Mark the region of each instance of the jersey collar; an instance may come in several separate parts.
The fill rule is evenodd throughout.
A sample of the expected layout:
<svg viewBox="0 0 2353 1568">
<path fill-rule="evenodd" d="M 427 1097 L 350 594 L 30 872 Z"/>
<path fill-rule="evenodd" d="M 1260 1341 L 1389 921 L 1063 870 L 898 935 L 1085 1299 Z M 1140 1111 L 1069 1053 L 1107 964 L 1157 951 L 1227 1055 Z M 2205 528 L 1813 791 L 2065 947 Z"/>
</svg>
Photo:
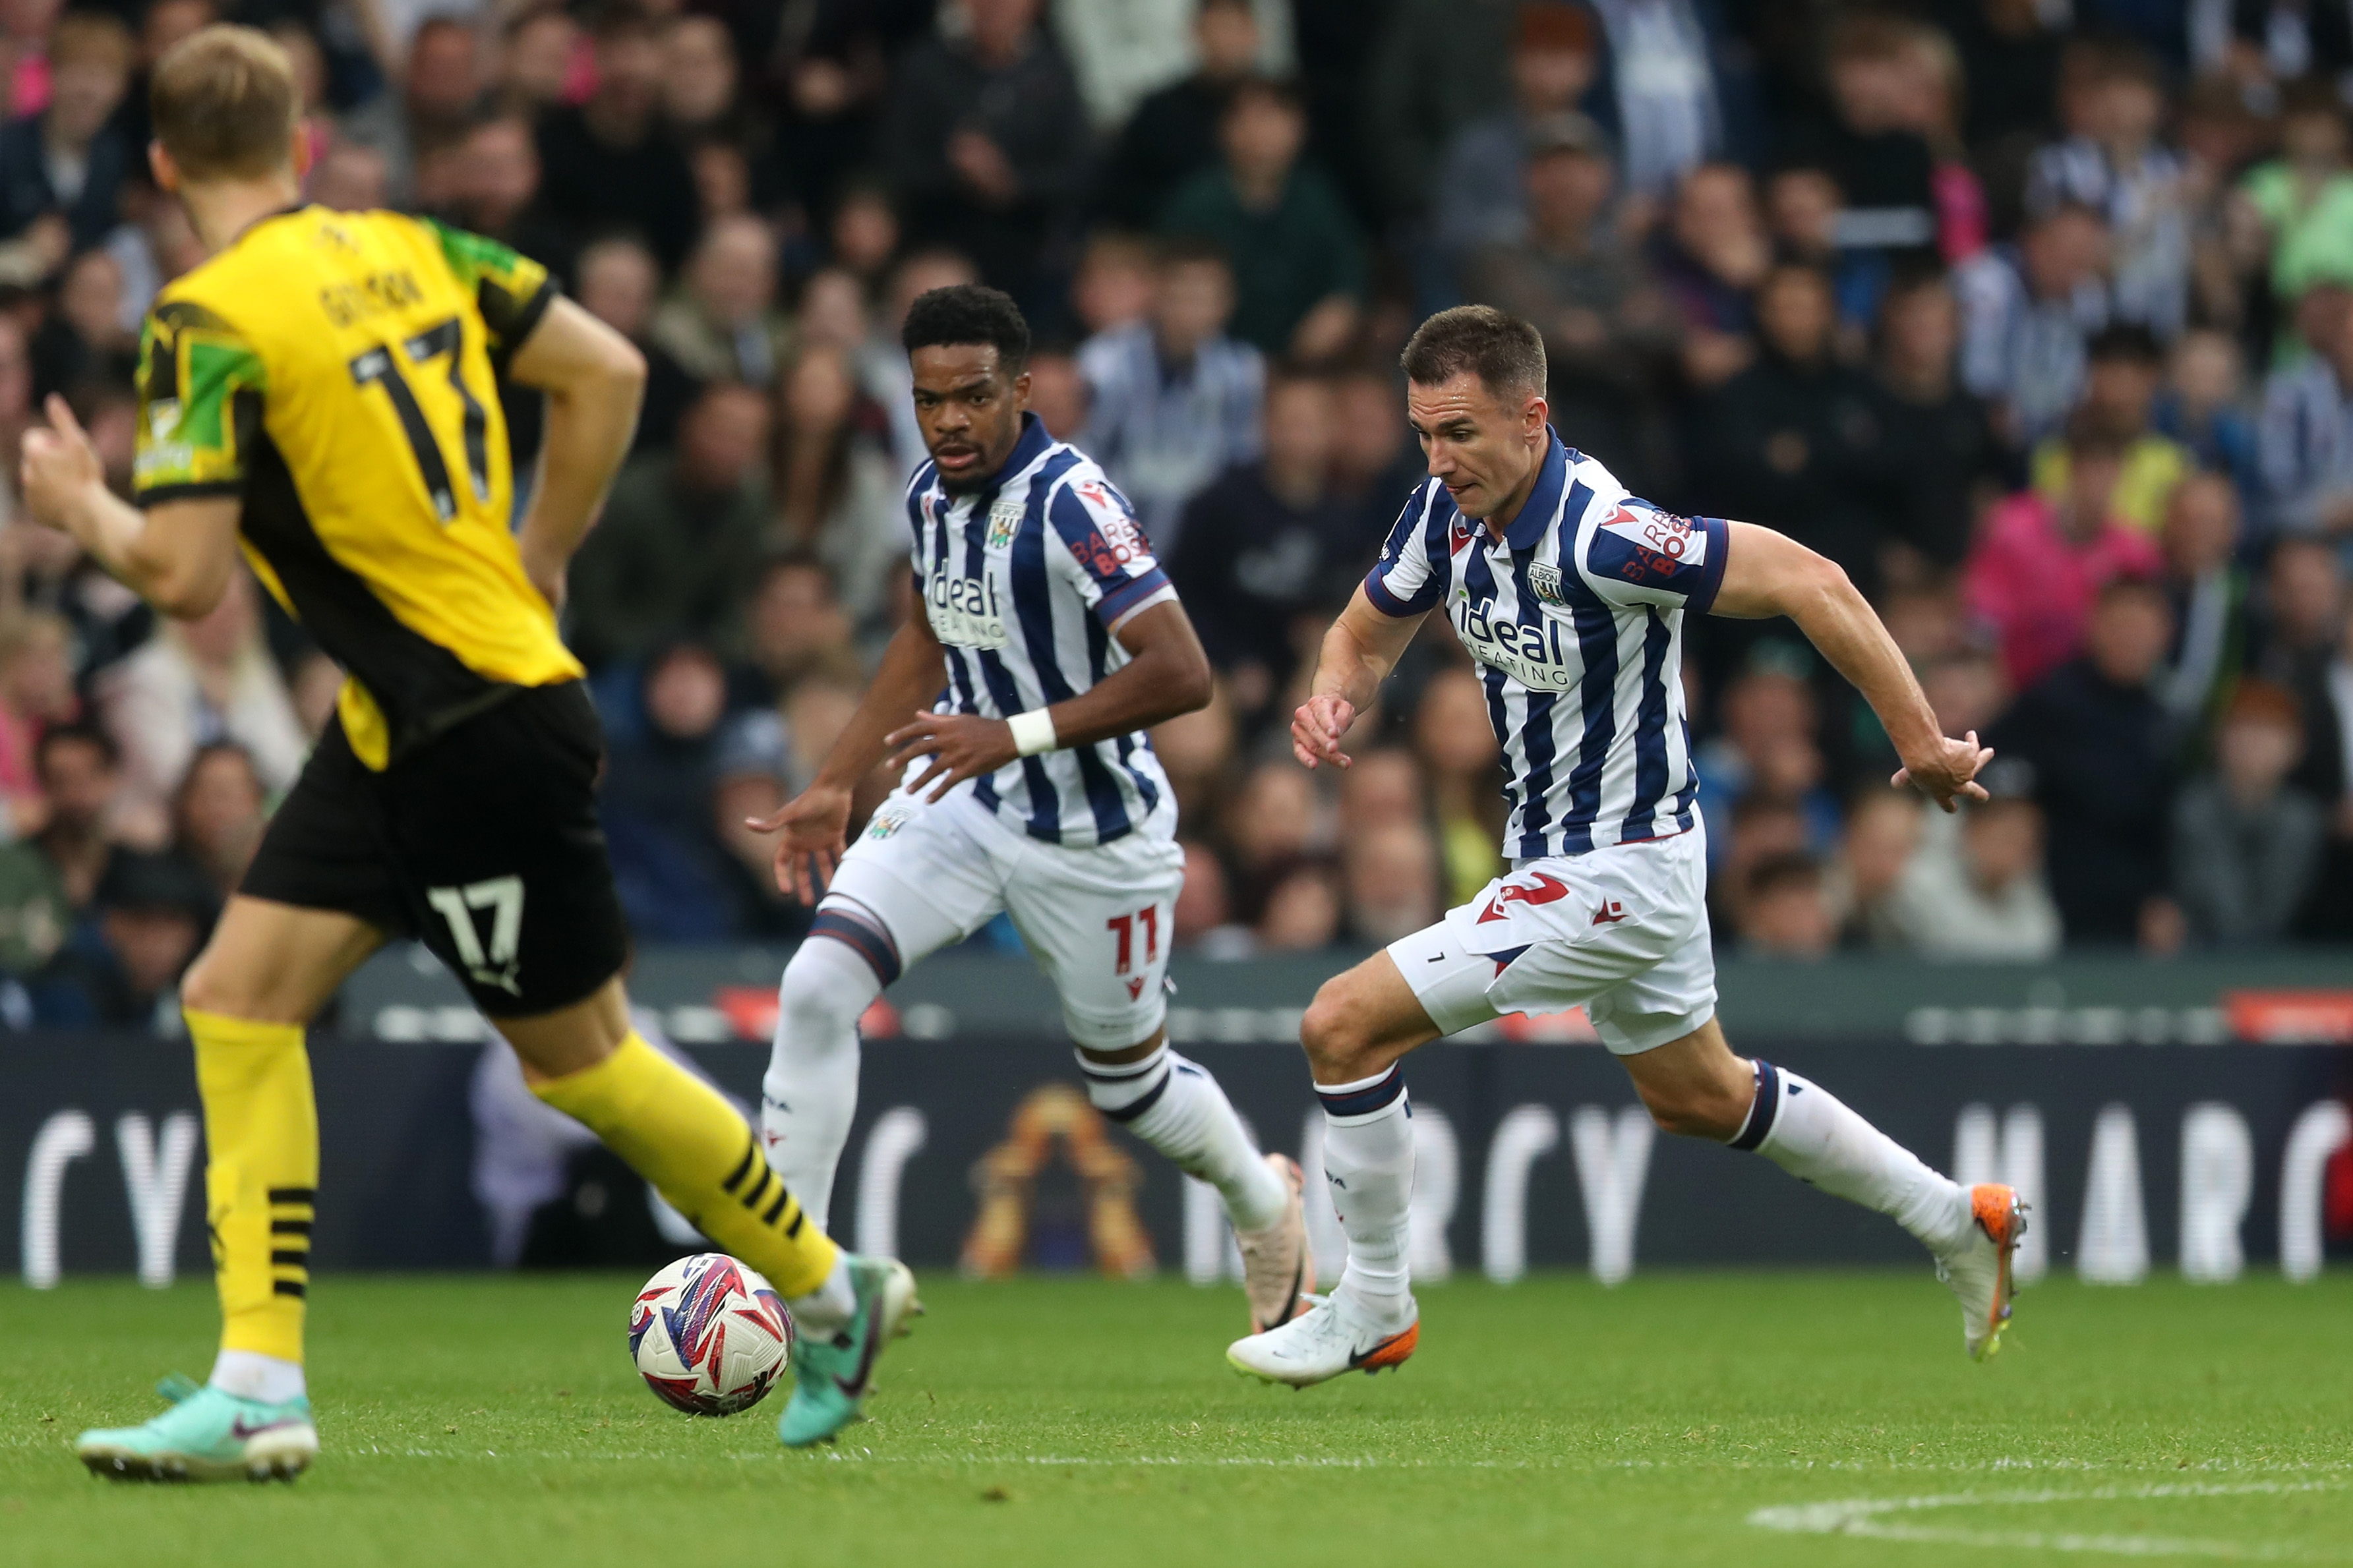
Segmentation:
<svg viewBox="0 0 2353 1568">
<path fill-rule="evenodd" d="M 981 493 L 992 497 L 1012 478 L 1039 459 L 1053 445 L 1053 439 L 1035 413 L 1024 411 L 1021 435 L 1003 465 L 984 487 Z"/>
<path fill-rule="evenodd" d="M 1536 482 L 1524 505 L 1505 531 L 1505 540 L 1514 551 L 1527 551 L 1535 548 L 1553 521 L 1566 484 L 1568 467 L 1567 449 L 1556 433 L 1547 426 L 1547 450 L 1541 459 Z"/>
</svg>

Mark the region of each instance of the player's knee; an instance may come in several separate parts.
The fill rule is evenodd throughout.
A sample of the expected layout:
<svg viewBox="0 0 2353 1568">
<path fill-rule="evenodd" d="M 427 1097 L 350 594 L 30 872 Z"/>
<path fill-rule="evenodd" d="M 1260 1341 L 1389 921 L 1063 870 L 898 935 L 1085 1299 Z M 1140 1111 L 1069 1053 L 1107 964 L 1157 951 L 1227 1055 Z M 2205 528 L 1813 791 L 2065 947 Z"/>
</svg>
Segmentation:
<svg viewBox="0 0 2353 1568">
<path fill-rule="evenodd" d="M 257 977 L 223 960 L 210 948 L 202 952 L 183 976 L 180 990 L 181 1005 L 185 1010 L 235 1018 L 294 1022 L 300 1019 L 279 1019 Z"/>
<path fill-rule="evenodd" d="M 1637 1084 L 1638 1091 L 1655 1124 L 1662 1131 L 1673 1135 L 1723 1141 L 1736 1133 L 1747 1110 L 1746 1103 L 1736 1104 L 1711 1083 L 1676 1083 L 1661 1085 Z"/>
<path fill-rule="evenodd" d="M 852 1034 L 859 1019 L 881 991 L 881 983 L 865 957 L 848 943 L 821 934 L 804 942 L 785 970 L 779 993 L 779 1037 L 814 1047 L 827 1046 Z"/>
<path fill-rule="evenodd" d="M 1319 1082 L 1346 1082 L 1379 1070 L 1382 1064 L 1374 1060 L 1376 1046 L 1366 1012 L 1353 994 L 1344 974 L 1324 983 L 1302 1018 L 1301 1042 Z"/>
</svg>

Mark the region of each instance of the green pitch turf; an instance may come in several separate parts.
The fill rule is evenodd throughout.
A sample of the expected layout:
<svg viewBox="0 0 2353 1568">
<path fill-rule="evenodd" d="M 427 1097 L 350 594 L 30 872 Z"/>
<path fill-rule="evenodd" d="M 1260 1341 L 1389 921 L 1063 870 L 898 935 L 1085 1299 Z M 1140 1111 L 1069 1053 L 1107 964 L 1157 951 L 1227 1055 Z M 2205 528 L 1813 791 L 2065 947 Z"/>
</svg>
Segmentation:
<svg viewBox="0 0 2353 1568">
<path fill-rule="evenodd" d="M 1422 1351 L 1398 1375 L 1353 1376 L 1303 1394 L 1242 1381 L 1221 1360 L 1241 1310 L 1238 1293 L 1058 1278 L 987 1287 L 927 1279 L 931 1315 L 884 1361 L 872 1416 L 833 1451 L 787 1456 L 773 1441 L 781 1396 L 729 1421 L 693 1421 L 659 1407 L 627 1363 L 622 1325 L 636 1278 L 324 1279 L 311 1311 L 323 1457 L 295 1486 L 174 1488 L 110 1484 L 84 1474 L 67 1448 L 79 1427 L 144 1417 L 156 1375 L 207 1368 L 213 1312 L 208 1292 L 81 1282 L 45 1295 L 0 1287 L 0 1564 L 26 1565 L 517 1564 L 1032 1565 L 1316 1564 L 1942 1564 L 2140 1559 L 2353 1563 L 2353 1279 L 2105 1290 L 2054 1282 L 2026 1296 L 2004 1354 L 1983 1368 L 1963 1358 L 1956 1310 L 1924 1268 L 1914 1274 L 1648 1274 L 1612 1292 L 1571 1277 L 1426 1289 Z"/>
</svg>

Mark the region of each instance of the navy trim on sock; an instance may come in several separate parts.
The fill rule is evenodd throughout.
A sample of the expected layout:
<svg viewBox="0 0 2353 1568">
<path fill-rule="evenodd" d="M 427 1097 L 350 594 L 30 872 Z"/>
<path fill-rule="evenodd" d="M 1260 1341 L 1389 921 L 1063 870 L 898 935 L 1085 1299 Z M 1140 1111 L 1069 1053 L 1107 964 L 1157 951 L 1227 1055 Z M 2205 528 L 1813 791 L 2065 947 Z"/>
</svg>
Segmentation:
<svg viewBox="0 0 2353 1568">
<path fill-rule="evenodd" d="M 1124 1124 L 1134 1121 L 1151 1109 L 1166 1092 L 1174 1071 L 1170 1068 L 1163 1073 L 1155 1084 L 1129 1104 L 1116 1109 L 1104 1109 L 1103 1114 L 1116 1122 Z"/>
<path fill-rule="evenodd" d="M 1316 1091 L 1325 1114 L 1337 1119 L 1367 1115 L 1386 1108 L 1404 1094 L 1406 1087 L 1399 1069 L 1394 1065 L 1378 1081 L 1362 1089 L 1335 1094 L 1318 1086 Z"/>
<path fill-rule="evenodd" d="M 1746 1119 L 1740 1131 L 1729 1142 L 1728 1146 L 1736 1152 L 1753 1152 L 1758 1148 L 1769 1133 L 1777 1117 L 1780 1100 L 1781 1075 L 1773 1065 L 1760 1058 L 1755 1060 L 1755 1097 Z"/>
<path fill-rule="evenodd" d="M 834 907 L 820 908 L 813 921 L 809 935 L 831 937 L 847 944 L 864 960 L 886 989 L 902 973 L 902 963 L 894 941 L 886 927 L 866 916 Z"/>
</svg>

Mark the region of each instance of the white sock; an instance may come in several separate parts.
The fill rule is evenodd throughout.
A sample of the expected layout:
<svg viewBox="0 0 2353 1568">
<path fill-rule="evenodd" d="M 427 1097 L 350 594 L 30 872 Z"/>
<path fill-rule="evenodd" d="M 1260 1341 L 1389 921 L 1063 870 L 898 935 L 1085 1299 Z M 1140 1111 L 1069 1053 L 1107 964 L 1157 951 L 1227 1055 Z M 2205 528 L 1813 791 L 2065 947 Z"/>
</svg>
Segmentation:
<svg viewBox="0 0 2353 1568">
<path fill-rule="evenodd" d="M 1315 1086 L 1325 1115 L 1324 1174 L 1348 1244 L 1348 1259 L 1335 1294 L 1345 1294 L 1383 1326 L 1409 1321 L 1413 1310 L 1407 1258 L 1409 1214 L 1414 1173 L 1414 1151 L 1409 1104 L 1399 1068 L 1394 1064 L 1383 1073 L 1351 1083 Z"/>
<path fill-rule="evenodd" d="M 817 934 L 803 942 L 784 972 L 770 1066 L 764 1079 L 761 1126 L 768 1163 L 814 1224 L 828 1232 L 829 1195 L 856 1110 L 860 1058 L 857 1022 L 882 989 L 868 957 L 844 941 Z"/>
<path fill-rule="evenodd" d="M 849 1254 L 845 1250 L 838 1255 L 835 1265 L 818 1288 L 806 1295 L 789 1300 L 786 1304 L 799 1330 L 819 1338 L 830 1338 L 847 1324 L 856 1311 L 855 1292 L 849 1268 Z"/>
<path fill-rule="evenodd" d="M 1267 1163 L 1214 1077 L 1198 1064 L 1173 1052 L 1165 1044 L 1139 1061 L 1113 1066 L 1077 1054 L 1092 1105 L 1173 1161 L 1182 1170 L 1217 1187 L 1237 1231 L 1257 1231 L 1278 1221 L 1289 1199 L 1284 1184 Z"/>
<path fill-rule="evenodd" d="M 305 1396 L 307 1391 L 303 1363 L 248 1351 L 221 1349 L 208 1380 L 211 1386 L 239 1397 L 271 1404 L 282 1404 Z"/>
<path fill-rule="evenodd" d="M 1727 1142 L 1736 1150 L 1756 1151 L 1807 1184 L 1892 1217 L 1939 1256 L 1958 1247 L 1973 1223 L 1969 1191 L 1933 1170 L 1817 1084 L 1759 1058 L 1755 1062 L 1756 1097 L 1742 1131 Z"/>
</svg>

